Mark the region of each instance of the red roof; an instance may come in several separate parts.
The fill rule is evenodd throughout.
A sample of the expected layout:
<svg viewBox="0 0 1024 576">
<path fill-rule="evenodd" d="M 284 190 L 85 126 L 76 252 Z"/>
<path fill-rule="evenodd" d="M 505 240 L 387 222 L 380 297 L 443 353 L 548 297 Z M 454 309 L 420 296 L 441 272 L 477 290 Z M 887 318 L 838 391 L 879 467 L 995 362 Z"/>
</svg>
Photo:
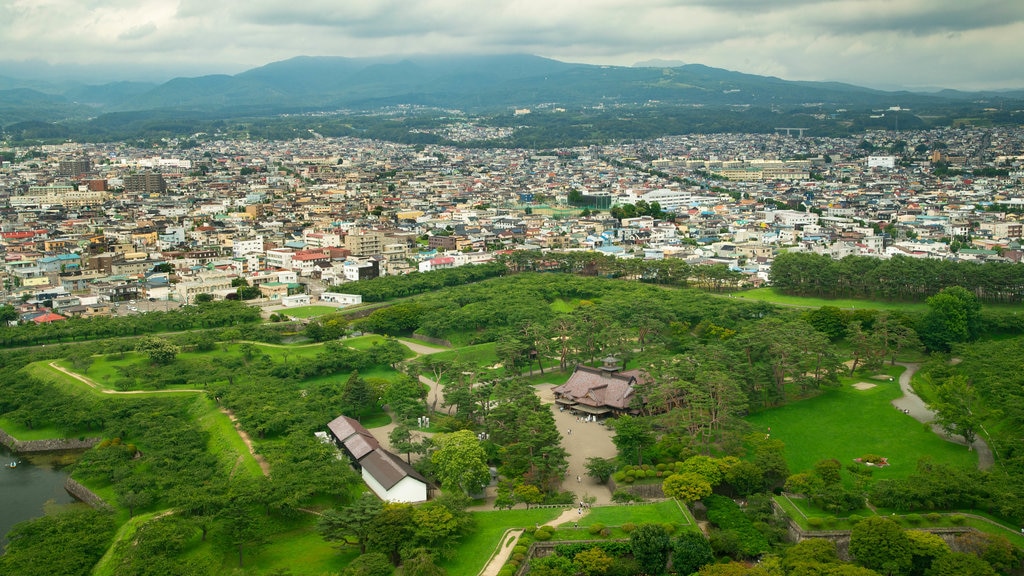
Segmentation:
<svg viewBox="0 0 1024 576">
<path fill-rule="evenodd" d="M 38 316 L 32 319 L 32 320 L 38 324 L 66 320 L 66 317 L 52 312 L 48 312 L 48 313 Z"/>
</svg>

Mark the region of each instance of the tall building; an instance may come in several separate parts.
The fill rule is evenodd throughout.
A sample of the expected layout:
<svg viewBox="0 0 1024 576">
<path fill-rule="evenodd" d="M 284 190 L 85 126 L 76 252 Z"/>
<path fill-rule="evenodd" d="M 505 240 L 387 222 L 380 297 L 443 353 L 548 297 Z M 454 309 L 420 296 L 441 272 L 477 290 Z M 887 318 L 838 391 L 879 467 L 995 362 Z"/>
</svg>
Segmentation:
<svg viewBox="0 0 1024 576">
<path fill-rule="evenodd" d="M 126 192 L 162 192 L 166 191 L 166 183 L 162 175 L 158 173 L 144 173 L 126 176 L 124 179 L 124 188 Z"/>
<path fill-rule="evenodd" d="M 58 167 L 58 175 L 63 177 L 76 178 L 89 172 L 91 167 L 90 162 L 87 158 L 79 158 L 81 159 L 60 160 Z"/>
<path fill-rule="evenodd" d="M 382 253 L 385 236 L 384 232 L 372 230 L 362 230 L 356 231 L 354 230 L 345 236 L 345 246 L 354 256 L 365 256 L 378 255 Z"/>
</svg>

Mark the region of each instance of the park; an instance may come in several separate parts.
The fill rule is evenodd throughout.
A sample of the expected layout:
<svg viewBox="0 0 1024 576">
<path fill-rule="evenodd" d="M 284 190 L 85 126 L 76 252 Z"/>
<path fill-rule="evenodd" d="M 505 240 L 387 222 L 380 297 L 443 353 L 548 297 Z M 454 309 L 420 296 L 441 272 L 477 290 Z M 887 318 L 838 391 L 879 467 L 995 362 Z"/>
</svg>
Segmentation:
<svg viewBox="0 0 1024 576">
<path fill-rule="evenodd" d="M 1019 514 L 1010 498 L 1016 481 L 1002 439 L 1015 428 L 977 402 L 978 430 L 966 448 L 965 422 L 928 408 L 952 406 L 942 384 L 983 361 L 979 344 L 966 344 L 953 356 L 927 355 L 919 345 L 893 343 L 897 328 L 915 323 L 891 310 L 800 308 L 620 281 L 561 275 L 522 274 L 424 293 L 351 320 L 334 311 L 299 310 L 290 322 L 244 323 L 182 333 L 66 343 L 7 353 L 0 427 L 19 440 L 96 437 L 98 444 L 82 456 L 73 475 L 113 508 L 108 543 L 95 560 L 95 574 L 119 574 L 152 560 L 167 570 L 250 570 L 259 574 L 339 574 L 381 553 L 390 565 L 410 562 L 458 576 L 513 573 L 535 543 L 586 540 L 614 543 L 639 538 L 641 526 L 658 523 L 675 543 L 703 533 L 719 558 L 747 561 L 764 554 L 786 557 L 785 522 L 808 534 L 850 530 L 869 517 L 890 519 L 906 530 L 943 529 L 983 534 L 1020 548 L 1024 543 L 1011 522 Z M 349 514 L 365 488 L 350 466 L 311 434 L 342 413 L 357 419 L 384 446 L 431 479 L 437 490 L 424 505 L 373 508 L 380 530 L 362 535 L 325 527 L 324 517 Z M 618 417 L 561 392 L 580 366 L 597 372 L 610 357 L 620 363 L 606 377 L 638 371 L 649 376 L 632 382 L 637 392 Z M 444 470 L 460 430 L 476 434 L 473 463 L 498 470 L 486 490 L 464 489 L 463 479 Z M 915 486 L 943 490 L 935 474 L 981 487 L 957 492 L 945 503 L 909 491 Z M 127 541 L 160 537 L 170 542 L 168 549 L 131 548 Z M 999 391 L 1006 378 L 991 368 L 982 392 Z M 743 534 L 763 543 L 746 549 L 727 542 Z M 1000 340 L 1006 363 L 1015 357 L 1013 336 Z M 15 548 L 4 563 L 30 557 Z M 765 534 L 752 537 L 750 517 Z M 818 327 L 842 330 L 834 340 Z M 731 510 L 728 502 L 745 502 L 743 511 Z"/>
</svg>

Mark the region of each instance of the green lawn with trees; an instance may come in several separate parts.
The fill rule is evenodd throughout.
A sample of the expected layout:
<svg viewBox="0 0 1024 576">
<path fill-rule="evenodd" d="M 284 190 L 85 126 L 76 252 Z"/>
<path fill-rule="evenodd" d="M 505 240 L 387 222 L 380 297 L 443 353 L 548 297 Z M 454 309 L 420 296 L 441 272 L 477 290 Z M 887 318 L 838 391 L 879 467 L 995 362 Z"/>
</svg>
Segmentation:
<svg viewBox="0 0 1024 576">
<path fill-rule="evenodd" d="M 576 363 L 597 365 L 608 355 L 651 376 L 639 383 L 632 415 L 614 420 L 616 500 L 636 500 L 651 486 L 687 500 L 704 499 L 711 536 L 706 546 L 721 560 L 763 559 L 788 574 L 784 524 L 772 513 L 768 491 L 786 489 L 835 517 L 871 506 L 905 515 L 973 509 L 1013 522 L 1024 520 L 1020 499 L 1024 467 L 1013 439 L 1020 437 L 1020 328 L 1006 310 L 989 310 L 972 292 L 951 286 L 920 294 L 920 310 L 843 309 L 835 305 L 802 308 L 712 295 L 735 280 L 725 271 L 694 269 L 676 261 L 619 263 L 591 255 L 553 256 L 550 262 L 515 253 L 503 264 L 470 277 L 421 275 L 410 279 L 374 281 L 365 288 L 379 300 L 402 298 L 359 319 L 327 314 L 303 326 L 286 322 L 232 323 L 215 303 L 192 309 L 183 333 L 168 330 L 168 320 L 136 326 L 137 338 L 90 339 L 109 333 L 77 323 L 45 336 L 48 346 L 0 350 L 0 421 L 15 433 L 102 437 L 103 443 L 82 455 L 73 475 L 109 500 L 117 511 L 99 534 L 106 543 L 74 553 L 79 564 L 91 567 L 108 551 L 113 574 L 130 573 L 148 564 L 167 573 L 280 572 L 292 556 L 308 553 L 311 567 L 296 573 L 390 574 L 395 567 L 426 574 L 476 574 L 507 528 L 530 526 L 555 516 L 558 509 L 520 510 L 536 504 L 573 505 L 576 495 L 561 488 L 568 462 L 550 407 L 540 403 L 532 383 L 563 381 Z M 358 475 L 311 435 L 340 413 L 371 423 L 396 422 L 390 439 L 444 495 L 417 507 L 364 500 Z M 987 430 L 1000 465 L 990 471 L 977 471 L 973 454 L 942 440 L 889 405 L 899 388 L 877 374 L 899 375 L 892 361 L 938 354 L 920 369 L 941 422 L 959 434 Z M 657 574 L 670 554 L 706 559 L 701 545 L 648 522 L 659 505 L 596 509 L 588 527 L 617 524 L 629 543 L 620 553 Z M 468 497 L 489 479 L 490 465 L 500 472 L 495 512 L 467 513 Z M 456 342 L 454 349 L 417 357 L 393 337 L 415 333 Z M 0 568 L 25 565 L 41 548 L 17 532 Z M 231 410 L 273 472 L 265 477 L 219 408 Z M 49 366 L 53 361 L 108 388 L 144 394 L 109 395 Z M 571 576 L 574 557 L 535 566 L 541 574 Z M 53 538 L 76 539 L 85 523 L 70 520 L 53 527 Z M 42 336 L 12 329 L 5 341 L 13 346 Z M 155 513 L 114 540 L 114 531 L 134 516 Z M 964 563 L 959 550 L 930 557 L 929 563 Z M 416 419 L 430 415 L 433 440 L 416 433 Z M 419 374 L 441 384 L 447 404 L 441 405 Z M 855 457 L 891 464 L 865 475 Z M 600 553 L 590 552 L 578 561 L 591 567 L 604 564 Z M 351 330 L 383 335 L 341 340 Z M 974 550 L 995 550 L 1001 542 L 984 540 Z M 44 573 L 67 573 L 48 559 Z M 862 380 L 877 385 L 861 391 L 850 385 Z M 886 542 L 902 539 L 902 528 L 886 536 Z M 541 265 L 564 272 L 526 272 Z"/>
</svg>

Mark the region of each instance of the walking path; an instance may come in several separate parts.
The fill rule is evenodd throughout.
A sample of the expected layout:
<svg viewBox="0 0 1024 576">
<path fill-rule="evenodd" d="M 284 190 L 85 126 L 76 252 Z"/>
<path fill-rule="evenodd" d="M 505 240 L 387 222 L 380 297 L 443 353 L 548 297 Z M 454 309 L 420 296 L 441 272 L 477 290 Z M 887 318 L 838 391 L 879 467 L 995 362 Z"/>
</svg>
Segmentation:
<svg viewBox="0 0 1024 576">
<path fill-rule="evenodd" d="M 205 393 L 205 390 L 193 389 L 153 390 L 155 391 L 141 390 L 124 391 L 112 390 L 104 387 L 95 381 L 85 376 L 66 369 L 55 362 L 50 362 L 49 367 L 77 380 L 102 393 L 114 395 L 154 395 L 178 393 Z M 256 453 L 251 438 L 241 427 L 233 413 L 225 408 L 221 407 L 218 409 L 227 416 L 250 453 L 258 464 L 265 476 L 270 476 L 270 468 L 269 464 L 262 455 Z M 240 454 L 239 459 L 243 458 Z"/>
<path fill-rule="evenodd" d="M 966 446 L 966 442 L 962 437 L 949 434 L 938 425 L 933 423 L 935 419 L 935 412 L 927 407 L 925 403 L 913 390 L 910 384 L 913 374 L 919 369 L 920 365 L 916 363 L 897 363 L 905 368 L 899 379 L 900 388 L 904 395 L 900 398 L 893 400 L 892 404 L 902 411 L 907 411 L 908 415 L 923 423 L 930 423 L 934 432 L 948 441 Z M 976 438 L 974 442 L 970 445 L 970 449 L 976 452 L 978 456 L 978 469 L 983 470 L 990 469 L 994 464 L 994 456 L 990 448 L 982 438 Z"/>
<path fill-rule="evenodd" d="M 514 548 L 524 531 L 520 529 L 510 529 L 503 534 L 497 549 L 483 569 L 479 572 L 478 576 L 496 576 L 509 558 Z M 546 526 L 556 527 L 567 522 L 578 520 L 589 513 L 590 509 L 583 509 L 582 514 L 573 507 L 564 511 L 556 518 L 544 524 Z"/>
<path fill-rule="evenodd" d="M 47 365 L 52 368 L 69 376 L 79 381 L 104 394 L 119 395 L 153 395 L 183 393 L 203 393 L 207 391 L 196 389 L 178 389 L 156 390 L 135 390 L 125 391 L 113 390 L 104 387 L 90 378 L 71 371 L 59 365 L 55 362 L 51 362 Z"/>
</svg>

